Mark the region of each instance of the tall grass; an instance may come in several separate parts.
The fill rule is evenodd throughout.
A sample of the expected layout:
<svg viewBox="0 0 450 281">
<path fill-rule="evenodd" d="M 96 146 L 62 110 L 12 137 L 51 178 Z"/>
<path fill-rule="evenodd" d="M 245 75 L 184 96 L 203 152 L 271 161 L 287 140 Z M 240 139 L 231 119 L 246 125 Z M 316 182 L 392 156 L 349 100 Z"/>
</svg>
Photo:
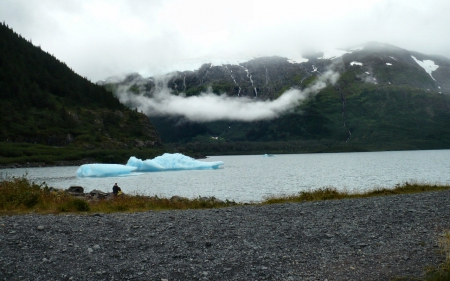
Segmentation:
<svg viewBox="0 0 450 281">
<path fill-rule="evenodd" d="M 221 201 L 214 198 L 197 198 L 191 199 L 178 197 L 176 200 L 154 196 L 153 197 L 137 195 L 129 195 L 110 197 L 106 199 L 96 200 L 89 196 L 76 197 L 67 192 L 50 188 L 45 183 L 37 184 L 28 180 L 25 176 L 20 177 L 4 178 L 0 179 L 0 214 L 11 213 L 25 213 L 29 212 L 50 213 L 73 212 L 102 212 L 106 213 L 119 212 L 134 212 L 152 210 L 191 209 L 214 208 L 239 205 L 233 201 Z M 450 185 L 444 185 L 412 183 L 405 183 L 390 189 L 384 188 L 376 189 L 362 193 L 352 193 L 345 191 L 340 191 L 331 187 L 326 187 L 311 191 L 302 191 L 295 195 L 274 196 L 266 198 L 261 204 L 270 204 L 288 202 L 297 202 L 340 199 L 351 198 L 362 198 L 376 196 L 412 193 L 443 190 L 450 189 Z"/>
<path fill-rule="evenodd" d="M 56 191 L 53 189 L 48 187 L 45 183 L 37 184 L 28 180 L 25 175 L 21 177 L 14 177 L 0 181 L 0 213 L 26 213 L 35 211 L 47 213 L 51 212 L 72 211 L 85 211 L 88 207 L 87 203 L 83 200 L 78 199 L 65 192 Z"/>
<path fill-rule="evenodd" d="M 216 208 L 236 205 L 235 201 L 221 201 L 214 198 L 215 197 L 190 199 L 180 197 L 173 199 L 135 195 L 134 196 L 124 195 L 99 199 L 89 196 L 74 196 L 65 191 L 49 188 L 45 183 L 41 184 L 37 184 L 28 180 L 25 175 L 21 177 L 13 177 L 9 179 L 4 179 L 0 181 L 0 214 L 17 214 L 34 212 L 41 213 L 82 212 L 87 212 L 91 213 L 96 212 L 108 213 L 117 212 L 135 212 L 153 210 L 190 209 Z"/>
<path fill-rule="evenodd" d="M 379 188 L 361 193 L 353 193 L 346 191 L 339 191 L 333 187 L 325 187 L 310 191 L 301 191 L 296 194 L 290 195 L 283 195 L 266 197 L 262 204 L 270 204 L 288 202 L 301 202 L 308 201 L 331 200 L 339 199 L 364 198 L 378 196 L 402 194 L 407 194 L 431 191 L 445 190 L 450 189 L 450 185 L 444 185 L 417 183 L 411 183 L 408 182 L 396 185 L 393 189 L 383 188 Z"/>
</svg>

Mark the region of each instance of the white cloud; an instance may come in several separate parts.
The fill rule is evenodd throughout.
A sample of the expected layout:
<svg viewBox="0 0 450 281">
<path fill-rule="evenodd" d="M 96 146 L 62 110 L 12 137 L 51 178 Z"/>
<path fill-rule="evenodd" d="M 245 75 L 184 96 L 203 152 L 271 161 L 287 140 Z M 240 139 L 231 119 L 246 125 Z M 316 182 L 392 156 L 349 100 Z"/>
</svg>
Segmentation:
<svg viewBox="0 0 450 281">
<path fill-rule="evenodd" d="M 210 121 L 225 120 L 253 121 L 258 120 L 273 119 L 290 110 L 298 106 L 307 96 L 316 94 L 330 83 L 335 84 L 339 77 L 339 73 L 329 70 L 322 75 L 309 87 L 303 90 L 291 89 L 283 93 L 280 97 L 273 101 L 267 100 L 265 101 L 246 98 L 230 97 L 226 95 L 216 95 L 210 91 L 202 93 L 197 96 L 172 95 L 170 91 L 167 87 L 167 82 L 171 77 L 162 77 L 157 85 L 164 85 L 154 93 L 151 98 L 143 95 L 137 95 L 127 92 L 127 86 L 123 87 L 122 91 L 119 91 L 119 99 L 124 103 L 131 103 L 135 107 L 142 111 L 149 116 L 169 115 L 182 116 L 192 121 L 203 122 Z"/>
<path fill-rule="evenodd" d="M 137 71 L 147 75 L 158 75 L 173 70 L 183 70 L 194 67 L 211 59 L 233 60 L 264 55 L 275 55 L 298 59 L 303 52 L 313 50 L 326 52 L 335 48 L 361 44 L 367 41 L 380 41 L 425 53 L 434 53 L 450 57 L 450 39 L 447 35 L 450 19 L 445 13 L 450 10 L 450 1 L 431 0 L 427 1 L 407 0 L 340 0 L 293 1 L 285 0 L 270 1 L 234 0 L 157 0 L 153 1 L 137 0 L 131 1 L 117 0 L 1 0 L 0 18 L 24 36 L 65 62 L 77 72 L 95 81 L 118 74 Z"/>
</svg>

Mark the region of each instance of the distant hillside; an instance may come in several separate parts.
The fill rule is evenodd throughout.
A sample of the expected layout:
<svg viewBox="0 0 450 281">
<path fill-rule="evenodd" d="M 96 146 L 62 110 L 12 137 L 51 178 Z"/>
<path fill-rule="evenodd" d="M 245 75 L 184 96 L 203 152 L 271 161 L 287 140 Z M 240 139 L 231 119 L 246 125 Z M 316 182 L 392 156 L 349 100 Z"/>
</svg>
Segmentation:
<svg viewBox="0 0 450 281">
<path fill-rule="evenodd" d="M 335 86 L 330 85 L 315 96 L 311 97 L 295 109 L 274 120 L 251 122 L 224 121 L 206 122 L 193 122 L 179 116 L 149 116 L 164 142 L 181 144 L 191 149 L 213 154 L 257 152 L 271 151 L 277 153 L 314 152 L 321 151 L 355 151 L 450 148 L 450 61 L 443 56 L 427 55 L 372 41 L 358 49 L 342 50 L 342 55 L 328 58 L 319 53 L 309 56 L 306 62 L 297 63 L 282 57 L 263 57 L 235 65 L 204 65 L 196 71 L 182 71 L 169 74 L 162 79 L 157 77 L 142 77 L 138 74 L 133 74 L 121 79 L 109 79 L 100 83 L 117 95 L 128 94 L 139 94 L 152 98 L 163 84 L 171 90 L 172 95 L 197 95 L 210 89 L 215 93 L 236 97 L 250 97 L 255 100 L 274 100 L 290 88 L 303 89 L 312 83 L 331 65 L 341 74 Z M 140 105 L 134 103 L 127 106 L 134 107 Z"/>
<path fill-rule="evenodd" d="M 62 62 L 33 44 L 14 32 L 4 24 L 0 24 L 0 143 L 1 147 L 0 163 L 8 163 L 14 157 L 18 162 L 29 161 L 51 161 L 64 159 L 61 150 L 45 160 L 45 156 L 48 152 L 45 146 L 52 147 L 66 147 L 71 149 L 71 156 L 66 158 L 75 159 L 80 156 L 76 151 L 82 151 L 84 157 L 97 157 L 103 153 L 89 154 L 89 151 L 139 148 L 144 149 L 157 148 L 161 146 L 161 141 L 155 129 L 146 116 L 121 104 L 116 97 L 102 87 L 92 83 L 74 72 Z M 41 145 L 39 151 L 30 147 L 31 144 L 36 146 Z M 19 147 L 25 145 L 27 149 Z M 43 157 L 38 157 L 41 152 Z"/>
</svg>

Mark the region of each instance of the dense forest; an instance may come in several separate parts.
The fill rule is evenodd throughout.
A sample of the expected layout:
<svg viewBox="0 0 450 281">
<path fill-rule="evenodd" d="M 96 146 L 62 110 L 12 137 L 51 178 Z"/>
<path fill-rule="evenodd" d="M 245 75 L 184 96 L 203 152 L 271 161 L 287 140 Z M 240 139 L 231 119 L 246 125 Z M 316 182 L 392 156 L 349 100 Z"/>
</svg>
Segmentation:
<svg viewBox="0 0 450 281">
<path fill-rule="evenodd" d="M 76 160 L 80 158 L 89 158 L 106 161 L 124 161 L 125 155 L 130 153 L 121 151 L 139 149 L 143 155 L 152 155 L 154 150 L 160 150 L 161 142 L 156 131 L 146 116 L 124 106 L 107 90 L 78 75 L 63 62 L 32 44 L 31 40 L 26 40 L 3 23 L 0 27 L 0 154 L 0 164 L 41 161 L 51 163 L 57 160 Z"/>
</svg>

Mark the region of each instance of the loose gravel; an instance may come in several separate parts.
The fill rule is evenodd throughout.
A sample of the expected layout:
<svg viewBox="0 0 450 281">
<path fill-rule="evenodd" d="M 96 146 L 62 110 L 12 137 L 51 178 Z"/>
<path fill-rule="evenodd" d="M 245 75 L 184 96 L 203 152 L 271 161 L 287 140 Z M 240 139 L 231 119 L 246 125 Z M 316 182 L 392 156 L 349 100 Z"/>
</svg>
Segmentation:
<svg viewBox="0 0 450 281">
<path fill-rule="evenodd" d="M 219 209 L 149 212 L 128 214 L 58 215 L 43 215 L 31 214 L 0 217 L 0 280 L 203 280 L 388 280 L 397 276 L 422 276 L 426 265 L 436 266 L 444 260 L 444 256 L 439 252 L 438 239 L 450 226 L 450 191 L 417 194 L 314 202 L 292 203 L 258 206 L 252 205 Z"/>
</svg>

